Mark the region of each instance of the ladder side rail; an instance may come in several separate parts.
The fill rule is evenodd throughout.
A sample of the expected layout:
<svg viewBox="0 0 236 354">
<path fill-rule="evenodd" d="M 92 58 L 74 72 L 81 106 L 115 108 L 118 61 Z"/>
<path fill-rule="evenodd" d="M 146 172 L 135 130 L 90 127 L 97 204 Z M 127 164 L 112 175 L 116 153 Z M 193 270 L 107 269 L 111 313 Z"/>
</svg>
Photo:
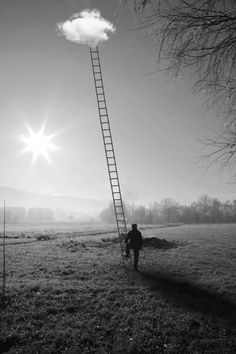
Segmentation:
<svg viewBox="0 0 236 354">
<path fill-rule="evenodd" d="M 119 189 L 121 197 L 121 206 L 124 215 L 125 216 L 124 211 L 124 207 L 121 192 L 120 183 L 119 181 L 117 167 L 115 154 L 113 142 L 111 131 L 110 122 L 107 114 L 107 123 L 109 128 L 108 129 L 110 133 L 111 143 L 112 148 L 114 157 L 114 162 L 117 174 L 118 189 Z M 102 89 L 105 105 L 105 107 L 104 107 L 107 113 L 107 109 L 105 94 L 101 69 L 100 59 L 98 49 L 97 51 L 97 58 L 94 60 L 97 60 L 99 64 L 96 64 L 96 66 L 100 65 L 100 73 L 101 77 Z M 100 120 L 103 136 L 104 144 L 108 169 L 109 171 L 109 166 L 110 166 L 107 154 L 107 147 L 105 144 L 105 139 L 104 130 L 102 124 L 103 123 L 100 118 Z M 102 95 L 102 93 L 98 93 L 97 95 L 98 107 L 99 105 L 99 95 Z M 124 217 L 125 225 L 125 232 L 127 235 L 127 229 L 125 217 Z M 113 192 L 112 183 L 111 185 L 112 195 L 114 194 Z M 115 210 L 115 214 L 117 214 L 116 211 L 116 207 Z M 97 92 L 97 86 L 96 88 L 96 94 Z M 94 77 L 95 79 L 95 74 Z M 119 225 L 118 228 L 119 230 Z"/>
<path fill-rule="evenodd" d="M 91 56 L 92 60 L 94 79 L 95 80 L 97 80 L 95 75 L 98 74 L 100 75 L 99 81 L 101 81 L 101 85 L 100 87 L 102 92 L 98 92 L 98 88 L 95 81 L 95 85 L 97 98 L 98 108 L 101 108 L 99 103 L 104 101 L 104 107 L 101 107 L 106 111 L 107 117 L 107 123 L 108 127 L 107 131 L 108 130 L 110 134 L 109 137 L 111 141 L 112 150 L 113 152 L 115 169 L 117 173 L 118 188 L 120 193 L 121 199 L 121 206 L 123 211 L 125 224 L 125 232 L 127 235 L 127 229 L 124 211 L 123 201 L 122 200 L 120 184 L 119 180 L 118 175 L 116 160 L 114 148 L 111 131 L 110 123 L 107 111 L 107 107 L 106 102 L 105 93 L 101 68 L 99 53 L 97 48 L 93 53 L 97 54 L 97 55 L 96 59 Z M 103 124 L 102 119 L 100 119 L 101 129 L 102 129 L 103 137 L 104 142 L 105 152 L 107 151 L 107 145 L 105 144 L 105 140 L 106 136 L 104 134 Z M 106 157 L 108 169 L 110 172 L 109 166 L 110 166 L 107 154 L 106 152 Z M 100 69 L 99 70 L 95 72 L 94 67 L 98 67 Z M 104 100 L 99 100 L 99 96 L 103 96 Z M 111 184 L 112 195 L 114 194 L 113 191 L 112 185 Z M 97 64 L 94 65 L 93 61 L 96 60 Z M 118 230 L 120 231 L 119 224 L 118 226 Z M 116 207 L 115 210 L 115 214 L 117 214 L 116 211 Z M 99 112 L 100 114 L 100 109 Z"/>
<path fill-rule="evenodd" d="M 110 134 L 109 138 L 111 139 L 109 144 L 113 153 L 115 164 L 115 171 L 111 171 L 116 174 L 117 183 L 120 195 L 120 199 L 123 217 L 124 217 L 124 230 L 127 235 L 127 230 L 125 217 L 122 199 L 119 180 L 114 149 L 113 141 L 111 133 L 111 129 L 107 109 L 105 94 L 103 81 L 101 69 L 100 59 L 99 54 L 97 46 L 94 52 L 90 47 L 91 60 L 92 64 L 94 81 L 96 94 L 97 102 L 99 113 L 100 124 L 102 132 L 104 146 L 107 164 L 112 195 L 113 203 L 115 214 L 117 227 L 121 249 L 122 259 L 124 262 L 124 257 L 122 247 L 121 232 L 121 228 L 119 224 L 119 221 L 116 209 L 115 197 L 112 186 L 111 173 L 109 167 L 110 166 L 108 158 L 107 151 L 108 150 L 104 132 L 103 127 L 104 121 L 102 121 L 102 117 L 106 117 L 107 119 L 105 123 L 107 123 Z M 95 71 L 95 67 L 99 67 L 99 71 Z M 101 114 L 101 110 L 105 111 L 106 114 Z M 99 88 L 97 84 L 96 86 L 97 81 L 100 81 Z M 94 53 L 97 54 L 96 59 L 93 55 Z M 94 60 L 96 60 L 98 64 L 94 64 Z M 101 89 L 102 92 L 98 92 L 98 88 Z M 101 108 L 101 101 L 104 105 Z M 98 97 L 103 96 L 101 100 Z M 99 74 L 99 78 L 95 75 Z"/>
<path fill-rule="evenodd" d="M 92 51 L 90 52 L 97 54 L 97 58 L 93 58 L 91 54 L 93 68 L 94 68 L 93 60 L 99 61 L 97 62 L 99 63 L 94 65 L 97 67 L 99 67 L 100 70 L 99 71 L 100 76 L 101 76 L 99 80 L 101 81 L 101 86 L 103 93 L 104 94 L 99 93 L 98 95 L 97 90 L 97 88 L 95 84 L 97 98 L 98 106 L 98 108 L 100 108 L 99 103 L 99 95 L 103 95 L 105 104 L 104 103 L 104 108 L 107 114 L 107 122 L 106 122 L 108 125 L 110 134 L 109 138 L 111 139 L 111 144 L 114 157 L 114 161 L 115 167 L 117 173 L 117 177 L 120 193 L 121 194 L 120 182 L 119 181 L 117 167 L 115 154 L 113 141 L 111 131 L 110 123 L 107 111 L 107 107 L 106 103 L 105 92 L 104 87 L 102 74 L 101 69 L 100 58 L 98 48 L 96 48 L 96 50 L 92 52 Z M 107 151 L 107 147 L 105 144 L 105 140 L 106 136 L 104 135 L 104 131 L 102 126 L 102 122 L 100 118 L 101 127 L 103 135 L 104 146 L 105 148 L 105 152 Z M 106 158 L 107 162 L 108 170 L 110 165 L 108 160 L 107 153 L 106 154 Z M 95 79 L 95 74 L 99 73 L 94 71 L 93 69 L 94 76 L 94 81 Z M 122 198 L 121 199 L 122 209 L 124 210 Z M 113 195 L 113 191 L 112 186 L 111 184 L 112 193 Z"/>
</svg>

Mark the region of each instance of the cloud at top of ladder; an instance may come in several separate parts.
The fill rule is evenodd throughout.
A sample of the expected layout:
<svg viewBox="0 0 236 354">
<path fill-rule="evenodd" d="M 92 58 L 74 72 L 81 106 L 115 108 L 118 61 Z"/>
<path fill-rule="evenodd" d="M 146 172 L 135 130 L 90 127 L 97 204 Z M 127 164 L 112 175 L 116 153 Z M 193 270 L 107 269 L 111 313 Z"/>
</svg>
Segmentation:
<svg viewBox="0 0 236 354">
<path fill-rule="evenodd" d="M 108 32 L 112 33 L 116 30 L 112 23 L 102 17 L 101 16 L 99 11 L 95 9 L 92 10 L 84 10 L 74 15 L 68 20 L 63 23 L 58 23 L 57 25 L 59 32 L 65 36 L 69 41 L 75 42 L 81 44 L 86 44 L 91 47 L 95 47 L 101 42 L 105 41 L 109 39 Z"/>
</svg>

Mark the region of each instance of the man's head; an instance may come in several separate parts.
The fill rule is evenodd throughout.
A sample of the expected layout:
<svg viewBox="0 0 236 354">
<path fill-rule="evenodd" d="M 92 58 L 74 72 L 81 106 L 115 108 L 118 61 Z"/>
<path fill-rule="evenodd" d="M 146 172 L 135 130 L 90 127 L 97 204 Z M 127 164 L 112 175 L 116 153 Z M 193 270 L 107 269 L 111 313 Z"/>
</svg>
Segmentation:
<svg viewBox="0 0 236 354">
<path fill-rule="evenodd" d="M 132 224 L 132 228 L 133 230 L 137 230 L 137 224 Z"/>
</svg>

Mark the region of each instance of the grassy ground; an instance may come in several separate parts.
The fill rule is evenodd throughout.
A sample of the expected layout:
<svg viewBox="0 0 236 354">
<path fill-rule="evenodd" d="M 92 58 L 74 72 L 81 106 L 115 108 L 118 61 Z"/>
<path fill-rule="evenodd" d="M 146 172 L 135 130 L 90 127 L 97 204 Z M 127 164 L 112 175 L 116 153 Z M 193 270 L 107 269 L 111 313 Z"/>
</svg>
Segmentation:
<svg viewBox="0 0 236 354">
<path fill-rule="evenodd" d="M 43 230 L 42 237 L 35 231 L 20 232 L 18 239 L 16 230 L 7 234 L 15 239 L 7 238 L 7 285 L 6 300 L 1 302 L 0 352 L 17 353 L 189 353 L 236 353 L 236 332 L 235 328 L 236 310 L 236 275 L 235 271 L 236 239 L 236 225 L 198 226 L 183 226 L 163 228 L 147 228 L 142 230 L 144 237 L 157 237 L 168 242 L 170 246 L 159 249 L 146 245 L 140 256 L 140 272 L 134 272 L 128 261 L 124 267 L 121 258 L 119 244 L 112 239 L 115 235 L 110 228 L 97 228 L 95 225 L 90 229 L 56 231 Z"/>
</svg>

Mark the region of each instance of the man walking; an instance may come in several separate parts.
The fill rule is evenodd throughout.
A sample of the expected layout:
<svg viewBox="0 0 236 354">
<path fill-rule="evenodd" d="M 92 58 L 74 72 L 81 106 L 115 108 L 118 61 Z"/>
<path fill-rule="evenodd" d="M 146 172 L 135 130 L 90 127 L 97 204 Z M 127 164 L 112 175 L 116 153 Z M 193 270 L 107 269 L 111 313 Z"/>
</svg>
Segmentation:
<svg viewBox="0 0 236 354">
<path fill-rule="evenodd" d="M 143 241 L 141 232 L 137 229 L 137 224 L 132 224 L 132 230 L 128 232 L 128 234 L 125 241 L 126 243 L 126 257 L 127 259 L 130 255 L 130 249 L 133 249 L 134 253 L 134 269 L 137 270 L 138 270 L 138 266 L 139 252 L 143 245 Z"/>
</svg>

